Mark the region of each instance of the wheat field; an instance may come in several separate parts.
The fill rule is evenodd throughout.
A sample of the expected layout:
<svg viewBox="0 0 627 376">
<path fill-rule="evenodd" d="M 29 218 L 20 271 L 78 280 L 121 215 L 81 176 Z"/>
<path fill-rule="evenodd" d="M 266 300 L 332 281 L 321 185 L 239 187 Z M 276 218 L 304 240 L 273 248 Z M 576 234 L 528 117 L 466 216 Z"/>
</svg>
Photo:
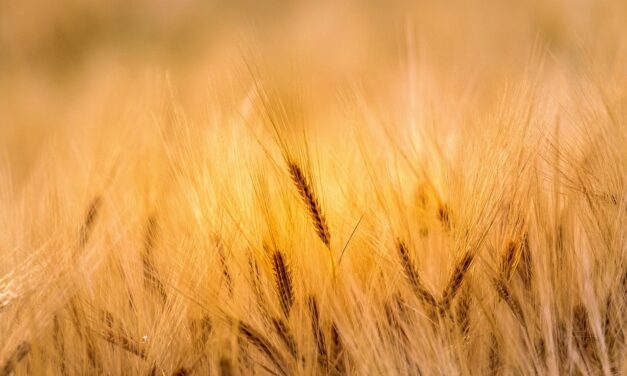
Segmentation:
<svg viewBox="0 0 627 376">
<path fill-rule="evenodd" d="M 314 2 L 80 1 L 4 3 L 0 8 L 0 375 L 627 375 L 627 3 L 618 0 L 578 1 L 545 0 L 501 2 L 494 0 L 427 2 L 326 1 Z"/>
</svg>

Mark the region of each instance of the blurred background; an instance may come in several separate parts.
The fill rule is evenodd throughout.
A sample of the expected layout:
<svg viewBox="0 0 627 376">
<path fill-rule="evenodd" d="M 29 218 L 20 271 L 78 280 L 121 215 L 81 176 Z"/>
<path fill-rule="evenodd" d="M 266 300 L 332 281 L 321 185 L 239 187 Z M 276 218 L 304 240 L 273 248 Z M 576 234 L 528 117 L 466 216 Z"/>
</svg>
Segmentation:
<svg viewBox="0 0 627 376">
<path fill-rule="evenodd" d="M 417 84 L 432 90 L 483 95 L 489 101 L 499 88 L 524 76 L 530 64 L 542 61 L 547 67 L 558 66 L 561 76 L 580 75 L 582 70 L 599 70 L 604 78 L 626 72 L 618 66 L 625 61 L 627 12 L 627 0 L 531 0 L 527 1 L 473 0 L 415 1 L 340 0 L 300 1 L 94 0 L 1 0 L 0 5 L 0 165 L 9 166 L 16 186 L 26 179 L 49 139 L 94 127 L 105 127 L 136 106 L 138 99 L 161 89 L 153 83 L 166 77 L 177 92 L 182 107 L 189 113 L 208 111 L 214 101 L 244 93 L 251 81 L 249 67 L 263 66 L 276 80 L 295 81 L 308 92 L 314 112 L 325 113 L 340 102 L 344 91 L 355 87 L 379 99 L 391 112 L 407 97 L 408 87 Z"/>
</svg>

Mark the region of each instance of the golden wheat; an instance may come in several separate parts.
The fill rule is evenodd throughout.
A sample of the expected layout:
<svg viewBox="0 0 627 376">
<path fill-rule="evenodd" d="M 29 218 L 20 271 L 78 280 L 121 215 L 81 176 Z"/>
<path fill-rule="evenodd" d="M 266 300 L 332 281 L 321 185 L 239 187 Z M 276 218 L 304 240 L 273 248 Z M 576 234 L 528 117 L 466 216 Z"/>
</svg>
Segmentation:
<svg viewBox="0 0 627 376">
<path fill-rule="evenodd" d="M 627 374 L 627 23 L 625 2 L 611 0 L 506 2 L 475 0 L 451 3 L 329 1 L 265 5 L 208 5 L 201 1 L 113 3 L 37 0 L 12 4 L 0 12 L 0 323 L 0 375 L 439 375 Z"/>
</svg>

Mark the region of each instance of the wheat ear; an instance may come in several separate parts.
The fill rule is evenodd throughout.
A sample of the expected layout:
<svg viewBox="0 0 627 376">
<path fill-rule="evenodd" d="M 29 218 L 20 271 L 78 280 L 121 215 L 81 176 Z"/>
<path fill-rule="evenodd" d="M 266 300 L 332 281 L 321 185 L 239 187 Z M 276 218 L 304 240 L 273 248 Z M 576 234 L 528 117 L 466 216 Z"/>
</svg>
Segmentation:
<svg viewBox="0 0 627 376">
<path fill-rule="evenodd" d="M 287 370 L 284 362 L 280 356 L 278 350 L 261 334 L 248 325 L 242 322 L 240 322 L 238 327 L 239 333 L 243 335 L 244 337 L 267 357 L 276 367 L 282 375 L 288 375 Z"/>
<path fill-rule="evenodd" d="M 147 288 L 156 292 L 160 297 L 163 304 L 167 303 L 167 294 L 164 286 L 159 277 L 156 269 L 154 265 L 152 255 L 156 240 L 156 234 L 158 228 L 156 218 L 155 216 L 150 216 L 147 220 L 144 238 L 144 246 L 142 254 L 142 258 L 144 279 L 144 283 Z"/>
<path fill-rule="evenodd" d="M 14 373 L 15 366 L 21 362 L 31 351 L 31 345 L 27 342 L 21 342 L 18 346 L 14 351 L 9 358 L 0 369 L 0 376 L 8 376 Z"/>
<path fill-rule="evenodd" d="M 90 237 L 102 203 L 102 199 L 101 196 L 97 195 L 91 201 L 88 208 L 82 225 L 80 230 L 79 237 L 79 244 L 81 248 L 86 245 Z"/>
<path fill-rule="evenodd" d="M 424 285 L 418 273 L 411 260 L 407 246 L 399 239 L 397 242 L 397 247 L 402 263 L 405 273 L 405 275 L 416 295 L 420 300 L 432 307 L 436 307 L 436 300 Z"/>
<path fill-rule="evenodd" d="M 294 294 L 292 284 L 292 279 L 291 274 L 283 255 L 278 249 L 272 254 L 272 265 L 275 279 L 277 295 L 278 295 L 282 310 L 286 318 L 288 317 L 294 300 Z"/>
<path fill-rule="evenodd" d="M 219 361 L 219 375 L 222 376 L 231 376 L 233 375 L 233 371 L 232 367 L 231 360 L 225 357 L 221 357 Z"/>
<path fill-rule="evenodd" d="M 277 333 L 279 337 L 294 359 L 298 359 L 298 352 L 295 340 L 287 324 L 283 320 L 279 319 L 273 319 L 272 322 Z"/>
<path fill-rule="evenodd" d="M 317 234 L 326 247 L 330 249 L 330 234 L 328 226 L 321 207 L 313 189 L 302 169 L 294 162 L 288 160 L 288 169 L 293 182 L 311 218 Z"/>
<path fill-rule="evenodd" d="M 321 366 L 326 369 L 328 365 L 328 357 L 326 347 L 326 343 L 325 336 L 322 330 L 320 323 L 319 313 L 317 301 L 314 296 L 310 296 L 308 300 L 308 305 L 311 318 L 311 322 L 314 339 L 316 343 L 318 354 L 318 361 Z"/>
<path fill-rule="evenodd" d="M 468 272 L 473 263 L 475 255 L 468 250 L 457 264 L 444 291 L 439 305 L 441 314 L 445 313 L 449 308 L 452 301 L 461 287 Z"/>
</svg>

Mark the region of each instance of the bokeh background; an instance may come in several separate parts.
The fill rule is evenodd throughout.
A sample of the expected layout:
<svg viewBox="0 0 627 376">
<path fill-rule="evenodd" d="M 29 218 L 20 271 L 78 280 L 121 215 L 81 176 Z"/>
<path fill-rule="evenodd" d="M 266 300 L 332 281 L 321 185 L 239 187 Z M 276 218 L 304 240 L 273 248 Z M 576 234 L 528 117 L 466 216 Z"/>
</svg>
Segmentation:
<svg viewBox="0 0 627 376">
<path fill-rule="evenodd" d="M 114 123 L 136 108 L 139 98 L 150 96 L 163 87 L 154 82 L 165 82 L 176 89 L 178 102 L 188 113 L 206 113 L 224 98 L 240 98 L 250 83 L 250 67 L 260 67 L 276 81 L 295 82 L 308 93 L 310 111 L 327 116 L 350 90 L 357 89 L 379 100 L 383 109 L 393 112 L 407 106 L 407 92 L 416 93 L 412 85 L 424 88 L 423 95 L 438 91 L 477 96 L 488 102 L 496 101 L 501 88 L 524 77 L 532 65 L 543 63 L 546 81 L 585 74 L 608 80 L 624 73 L 627 21 L 627 1 L 618 0 L 535 0 L 523 1 L 477 0 L 414 1 L 338 0 L 306 1 L 88 0 L 26 1 L 0 0 L 0 166 L 8 170 L 14 186 L 22 185 L 52 139 Z"/>
</svg>

